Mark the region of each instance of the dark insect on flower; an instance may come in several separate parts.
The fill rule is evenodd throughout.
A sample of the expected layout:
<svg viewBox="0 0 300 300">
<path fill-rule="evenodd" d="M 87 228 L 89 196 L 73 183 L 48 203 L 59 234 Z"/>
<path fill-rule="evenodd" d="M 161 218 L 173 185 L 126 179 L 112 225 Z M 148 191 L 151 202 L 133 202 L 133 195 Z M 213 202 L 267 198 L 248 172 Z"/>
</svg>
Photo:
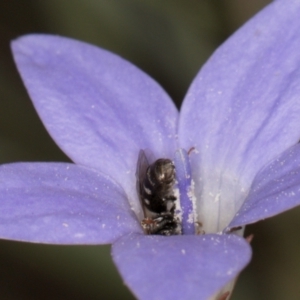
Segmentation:
<svg viewBox="0 0 300 300">
<path fill-rule="evenodd" d="M 175 204 L 176 198 L 173 193 L 173 189 L 175 181 L 175 167 L 173 163 L 170 159 L 159 159 L 149 164 L 149 155 L 144 150 L 140 150 L 137 165 L 136 175 L 137 181 L 137 191 L 145 217 L 142 221 L 141 224 L 146 234 L 173 235 L 181 233 L 181 227 L 178 219 L 175 215 L 175 210 L 176 206 Z"/>
</svg>

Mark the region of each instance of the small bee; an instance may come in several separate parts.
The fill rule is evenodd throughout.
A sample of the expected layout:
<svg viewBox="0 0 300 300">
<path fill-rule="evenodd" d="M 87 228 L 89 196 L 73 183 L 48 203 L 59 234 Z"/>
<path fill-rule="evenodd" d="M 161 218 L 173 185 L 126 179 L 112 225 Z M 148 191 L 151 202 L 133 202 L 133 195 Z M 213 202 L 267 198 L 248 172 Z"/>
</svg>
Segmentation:
<svg viewBox="0 0 300 300">
<path fill-rule="evenodd" d="M 146 234 L 172 235 L 179 234 L 181 230 L 178 219 L 175 215 L 175 202 L 176 198 L 173 193 L 173 188 L 175 181 L 175 167 L 173 163 L 170 159 L 159 159 L 150 164 L 148 159 L 144 150 L 140 150 L 137 165 L 136 175 L 137 181 L 137 191 L 145 217 L 142 221 L 141 224 Z"/>
</svg>

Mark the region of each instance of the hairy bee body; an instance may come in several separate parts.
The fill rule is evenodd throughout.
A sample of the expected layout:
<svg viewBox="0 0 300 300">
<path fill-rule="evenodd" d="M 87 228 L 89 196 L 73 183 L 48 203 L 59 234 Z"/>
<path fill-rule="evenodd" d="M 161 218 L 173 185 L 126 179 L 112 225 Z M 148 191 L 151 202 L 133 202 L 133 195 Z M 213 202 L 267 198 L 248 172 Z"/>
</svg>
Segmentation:
<svg viewBox="0 0 300 300">
<path fill-rule="evenodd" d="M 176 198 L 173 193 L 173 189 L 175 181 L 175 166 L 171 160 L 162 158 L 157 160 L 150 164 L 148 159 L 144 150 L 140 150 L 137 165 L 137 170 L 136 174 L 137 180 L 137 191 L 144 213 L 144 218 L 141 223 L 142 226 L 146 234 L 174 235 L 180 233 L 179 224 L 178 220 L 175 215 L 175 202 Z"/>
</svg>

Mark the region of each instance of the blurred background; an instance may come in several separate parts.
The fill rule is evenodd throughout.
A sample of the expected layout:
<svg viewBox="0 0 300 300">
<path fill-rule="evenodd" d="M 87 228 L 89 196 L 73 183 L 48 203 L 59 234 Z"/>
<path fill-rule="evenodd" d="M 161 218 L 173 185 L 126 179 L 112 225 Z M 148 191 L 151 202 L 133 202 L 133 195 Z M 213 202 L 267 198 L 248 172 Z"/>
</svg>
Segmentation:
<svg viewBox="0 0 300 300">
<path fill-rule="evenodd" d="M 157 80 L 167 91 L 179 107 L 190 82 L 198 70 L 218 45 L 253 15 L 271 1 L 263 0 L 201 0 L 71 0 L 23 0 L 0 1 L 0 164 L 15 161 L 68 161 L 67 157 L 61 152 L 48 135 L 34 110 L 15 68 L 9 48 L 9 42 L 20 35 L 36 32 L 57 34 L 71 37 L 101 46 L 119 54 L 137 65 Z M 73 299 L 135 299 L 123 284 L 111 260 L 109 246 L 56 246 L 36 245 L 6 241 L 0 241 L 0 299 Z M 300 299 L 300 208 L 248 227 L 246 233 L 254 233 L 252 263 L 242 272 L 233 295 L 232 300 Z"/>
</svg>

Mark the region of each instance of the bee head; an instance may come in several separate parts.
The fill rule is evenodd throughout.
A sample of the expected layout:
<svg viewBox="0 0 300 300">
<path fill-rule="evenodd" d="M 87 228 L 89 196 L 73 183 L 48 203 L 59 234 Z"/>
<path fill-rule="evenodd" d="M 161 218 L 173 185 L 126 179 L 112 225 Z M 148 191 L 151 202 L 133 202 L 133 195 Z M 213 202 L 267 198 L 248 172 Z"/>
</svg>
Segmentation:
<svg viewBox="0 0 300 300">
<path fill-rule="evenodd" d="M 154 169 L 155 176 L 157 180 L 160 184 L 169 184 L 173 183 L 175 176 L 175 167 L 173 163 L 170 159 L 158 159 L 155 163 L 155 171 Z"/>
</svg>

